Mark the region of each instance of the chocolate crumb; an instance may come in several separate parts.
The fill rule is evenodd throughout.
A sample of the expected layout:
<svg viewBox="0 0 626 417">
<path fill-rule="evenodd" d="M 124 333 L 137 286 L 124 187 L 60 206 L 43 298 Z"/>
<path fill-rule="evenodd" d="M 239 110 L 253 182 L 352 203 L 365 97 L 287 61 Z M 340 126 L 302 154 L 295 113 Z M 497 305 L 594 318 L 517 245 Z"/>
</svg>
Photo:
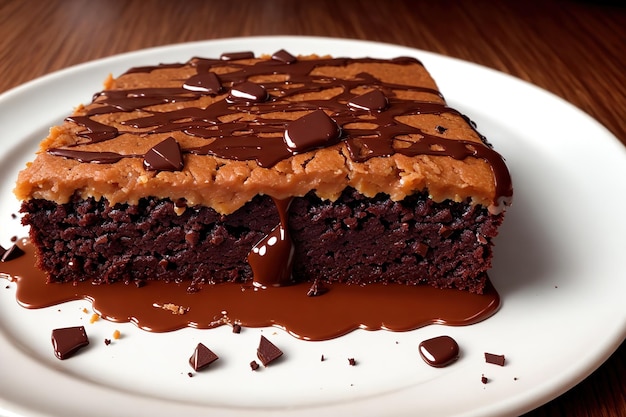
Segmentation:
<svg viewBox="0 0 626 417">
<path fill-rule="evenodd" d="M 193 378 L 193 373 L 192 372 L 188 372 L 187 375 L 187 376 L 191 378 L 192 376 Z"/>
<path fill-rule="evenodd" d="M 17 236 L 12 236 L 10 239 L 10 241 L 14 243 L 15 242 L 19 239 L 18 238 Z"/>
<path fill-rule="evenodd" d="M 260 339 L 259 345 L 257 349 L 257 357 L 261 360 L 262 364 L 266 367 L 271 363 L 283 355 L 283 352 L 266 338 L 262 335 Z"/>
<path fill-rule="evenodd" d="M 51 338 L 55 354 L 59 359 L 63 360 L 69 358 L 80 349 L 88 345 L 89 341 L 84 326 L 75 326 L 77 327 L 60 328 L 52 330 Z"/>
<path fill-rule="evenodd" d="M 238 334 L 241 332 L 242 328 L 240 324 L 234 323 L 236 324 L 233 324 L 232 332 Z"/>
<path fill-rule="evenodd" d="M 446 132 L 448 129 L 442 126 L 438 125 L 434 128 L 436 129 L 438 133 L 442 134 Z"/>
<path fill-rule="evenodd" d="M 104 340 L 104 344 L 108 346 L 109 345 L 111 344 L 111 340 L 106 338 Z"/>
<path fill-rule="evenodd" d="M 487 384 L 488 382 L 488 378 L 484 376 L 484 373 L 481 377 L 481 381 L 483 384 Z"/>
<path fill-rule="evenodd" d="M 353 358 L 348 358 L 348 362 L 350 366 L 355 366 L 356 364 L 356 360 Z"/>
<path fill-rule="evenodd" d="M 486 363 L 495 364 L 500 366 L 504 366 L 505 364 L 505 356 L 503 355 L 499 355 L 485 352 L 484 354 Z"/>
<path fill-rule="evenodd" d="M 250 366 L 253 371 L 255 371 L 259 368 L 259 364 L 255 361 L 254 360 L 250 362 Z"/>
<path fill-rule="evenodd" d="M 322 353 L 320 360 L 320 361 L 324 362 L 322 361 L 325 361 L 325 358 L 323 354 Z"/>
<path fill-rule="evenodd" d="M 17 217 L 18 216 L 14 213 L 12 213 L 11 216 L 12 219 L 16 219 Z"/>
</svg>

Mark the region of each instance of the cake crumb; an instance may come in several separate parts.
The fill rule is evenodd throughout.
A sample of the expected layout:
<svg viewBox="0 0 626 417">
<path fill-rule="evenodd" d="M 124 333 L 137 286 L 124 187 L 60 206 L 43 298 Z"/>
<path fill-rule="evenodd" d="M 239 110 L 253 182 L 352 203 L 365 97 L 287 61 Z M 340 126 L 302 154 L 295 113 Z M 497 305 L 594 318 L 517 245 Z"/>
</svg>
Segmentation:
<svg viewBox="0 0 626 417">
<path fill-rule="evenodd" d="M 119 330 L 115 330 L 113 333 L 113 339 L 118 340 L 121 338 L 121 334 Z"/>
<path fill-rule="evenodd" d="M 100 318 L 101 317 L 97 314 L 95 313 L 91 315 L 90 320 L 90 324 L 92 324 L 99 320 Z"/>
<path fill-rule="evenodd" d="M 172 303 L 167 303 L 162 305 L 154 304 L 155 307 L 158 307 L 164 310 L 169 310 L 172 314 L 177 315 L 182 315 L 188 312 L 190 308 L 186 308 Z"/>
<path fill-rule="evenodd" d="M 86 308 L 82 308 L 82 312 L 86 314 L 88 313 L 88 309 Z"/>
</svg>

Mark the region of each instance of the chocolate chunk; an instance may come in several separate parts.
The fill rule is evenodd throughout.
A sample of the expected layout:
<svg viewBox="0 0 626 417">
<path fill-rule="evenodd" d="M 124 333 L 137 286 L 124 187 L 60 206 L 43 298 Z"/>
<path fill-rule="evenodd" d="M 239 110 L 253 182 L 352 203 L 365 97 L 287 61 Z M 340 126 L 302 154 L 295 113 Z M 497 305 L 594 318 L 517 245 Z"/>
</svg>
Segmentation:
<svg viewBox="0 0 626 417">
<path fill-rule="evenodd" d="M 426 363 L 434 367 L 444 367 L 455 361 L 459 355 L 459 347 L 457 343 L 453 338 L 444 335 L 426 340 L 420 343 L 418 348 L 421 356 Z"/>
<path fill-rule="evenodd" d="M 284 140 L 290 152 L 295 154 L 308 151 L 317 148 L 328 146 L 338 142 L 340 137 L 341 131 L 337 123 L 322 110 L 316 110 L 296 120 L 289 123 L 284 134 Z"/>
<path fill-rule="evenodd" d="M 353 358 L 348 358 L 348 362 L 350 366 L 355 366 L 356 364 L 356 360 Z"/>
<path fill-rule="evenodd" d="M 307 296 L 311 297 L 318 296 L 325 294 L 328 290 L 329 289 L 325 287 L 323 283 L 318 280 L 315 280 L 312 284 L 307 293 Z"/>
<path fill-rule="evenodd" d="M 362 110 L 373 111 L 381 111 L 385 109 L 388 105 L 388 101 L 385 95 L 380 90 L 376 89 L 369 92 L 359 96 L 355 97 L 349 101 L 348 105 L 353 108 Z"/>
<path fill-rule="evenodd" d="M 241 332 L 241 325 L 234 323 L 232 328 L 232 332 L 238 334 Z"/>
<path fill-rule="evenodd" d="M 499 355 L 485 352 L 484 355 L 486 363 L 499 365 L 500 366 L 504 366 L 505 364 L 505 356 L 503 355 Z"/>
<path fill-rule="evenodd" d="M 278 61 L 289 64 L 293 63 L 297 61 L 297 58 L 290 54 L 290 53 L 283 49 L 282 49 L 272 54 L 272 59 Z"/>
<path fill-rule="evenodd" d="M 217 75 L 213 72 L 206 72 L 208 73 L 199 74 L 189 77 L 183 85 L 183 89 L 184 88 L 191 91 L 205 93 L 213 95 L 219 94 L 222 90 L 222 86 L 220 81 Z"/>
<path fill-rule="evenodd" d="M 267 367 L 270 363 L 274 361 L 283 355 L 283 352 L 266 338 L 263 336 L 261 336 L 259 344 L 257 351 L 257 357 L 259 358 L 263 365 Z"/>
<path fill-rule="evenodd" d="M 253 371 L 255 371 L 259 368 L 259 364 L 255 361 L 254 360 L 250 362 L 250 366 Z"/>
<path fill-rule="evenodd" d="M 217 355 L 202 343 L 198 343 L 198 344 L 189 360 L 191 366 L 196 372 L 206 367 L 218 359 Z"/>
<path fill-rule="evenodd" d="M 481 381 L 483 384 L 487 384 L 488 382 L 488 378 L 483 375 L 481 375 Z"/>
<path fill-rule="evenodd" d="M 270 97 L 263 86 L 252 82 L 245 81 L 232 87 L 229 95 L 226 100 L 228 103 L 249 104 L 265 102 Z"/>
<path fill-rule="evenodd" d="M 0 260 L 1 262 L 5 262 L 16 259 L 17 258 L 25 254 L 24 251 L 14 244 L 9 249 L 5 249 L 0 246 Z"/>
<path fill-rule="evenodd" d="M 243 51 L 239 52 L 229 52 L 221 54 L 220 59 L 223 60 L 227 61 L 234 60 L 247 59 L 251 59 L 255 57 L 254 53 L 251 51 Z"/>
<path fill-rule="evenodd" d="M 84 326 L 76 326 L 78 327 L 73 327 L 54 329 L 51 336 L 52 343 L 54 348 L 55 354 L 59 359 L 63 360 L 70 357 L 80 349 L 88 345 L 89 341 Z"/>
<path fill-rule="evenodd" d="M 153 147 L 145 154 L 143 164 L 145 169 L 151 171 L 177 171 L 183 169 L 183 161 L 180 147 L 177 141 L 173 137 L 169 137 Z"/>
</svg>

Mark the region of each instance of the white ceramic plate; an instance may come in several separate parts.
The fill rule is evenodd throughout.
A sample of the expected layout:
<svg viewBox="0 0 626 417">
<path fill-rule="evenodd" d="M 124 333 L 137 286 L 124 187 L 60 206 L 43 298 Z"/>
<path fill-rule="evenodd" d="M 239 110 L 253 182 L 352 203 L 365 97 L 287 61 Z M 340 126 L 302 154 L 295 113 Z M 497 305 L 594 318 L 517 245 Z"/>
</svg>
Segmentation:
<svg viewBox="0 0 626 417">
<path fill-rule="evenodd" d="M 407 415 L 501 416 L 521 414 L 558 396 L 590 374 L 618 347 L 626 335 L 626 311 L 622 300 L 626 290 L 626 258 L 623 253 L 626 228 L 622 207 L 626 207 L 626 149 L 602 126 L 566 102 L 531 85 L 480 66 L 404 47 L 367 42 L 321 38 L 264 37 L 229 39 L 169 46 L 121 55 L 70 68 L 23 85 L 0 96 L 0 122 L 3 137 L 0 152 L 0 243 L 8 247 L 11 235 L 25 235 L 11 215 L 19 210 L 11 192 L 16 174 L 31 157 L 48 126 L 61 121 L 78 103 L 87 103 L 108 73 L 119 74 L 129 67 L 187 60 L 193 56 L 217 57 L 223 52 L 247 50 L 270 54 L 283 47 L 292 53 L 329 53 L 336 56 L 377 57 L 414 56 L 426 63 L 450 104 L 470 116 L 508 162 L 515 184 L 515 200 L 496 243 L 495 266 L 490 275 L 504 302 L 499 312 L 488 320 L 469 327 L 430 326 L 407 333 L 357 331 L 328 342 L 302 342 L 277 329 L 246 329 L 238 336 L 226 328 L 154 334 L 136 329 L 133 325 L 100 321 L 89 324 L 88 302 L 75 302 L 39 311 L 20 308 L 14 300 L 15 284 L 3 280 L 0 292 L 0 416 L 132 416 L 211 415 L 228 416 Z M 444 333 L 457 339 L 462 351 L 460 359 L 448 368 L 432 369 L 421 360 L 416 347 L 420 341 Z M 85 324 L 92 344 L 70 360 L 56 360 L 50 341 L 51 328 Z M 260 333 L 265 335 L 285 352 L 283 361 L 253 373 L 248 364 L 254 358 Z M 188 359 L 197 343 L 202 341 L 221 357 L 207 370 L 188 378 Z M 483 352 L 507 355 L 505 367 L 485 364 Z M 123 337 L 107 347 L 102 341 L 119 329 Z M 348 366 L 349 357 L 357 359 L 357 366 Z M 480 383 L 483 374 L 490 379 L 487 384 Z"/>
</svg>

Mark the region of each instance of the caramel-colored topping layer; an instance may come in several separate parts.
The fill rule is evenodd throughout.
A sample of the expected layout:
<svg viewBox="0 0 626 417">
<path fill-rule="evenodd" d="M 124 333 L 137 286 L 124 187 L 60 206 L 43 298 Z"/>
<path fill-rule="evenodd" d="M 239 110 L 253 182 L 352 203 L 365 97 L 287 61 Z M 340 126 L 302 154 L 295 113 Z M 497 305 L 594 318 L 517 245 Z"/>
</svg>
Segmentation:
<svg viewBox="0 0 626 417">
<path fill-rule="evenodd" d="M 206 205 L 223 214 L 231 213 L 260 193 L 282 200 L 314 190 L 321 198 L 335 200 L 348 185 L 369 197 L 386 192 L 394 201 L 426 189 L 434 200 L 472 201 L 499 212 L 510 199 L 512 190 L 509 174 L 500 155 L 490 148 L 465 116 L 447 106 L 421 62 L 408 57 L 389 60 L 306 57 L 295 57 L 283 50 L 270 57 L 255 58 L 249 53 L 224 56 L 219 59 L 195 58 L 186 63 L 136 68 L 106 83 L 105 90 L 95 95 L 93 102 L 80 108 L 60 126 L 52 127 L 35 160 L 20 173 L 15 191 L 19 199 L 41 198 L 65 204 L 75 193 L 82 197 L 107 198 L 112 204 L 123 202 L 134 204 L 142 197 L 185 199 L 188 205 Z"/>
</svg>

